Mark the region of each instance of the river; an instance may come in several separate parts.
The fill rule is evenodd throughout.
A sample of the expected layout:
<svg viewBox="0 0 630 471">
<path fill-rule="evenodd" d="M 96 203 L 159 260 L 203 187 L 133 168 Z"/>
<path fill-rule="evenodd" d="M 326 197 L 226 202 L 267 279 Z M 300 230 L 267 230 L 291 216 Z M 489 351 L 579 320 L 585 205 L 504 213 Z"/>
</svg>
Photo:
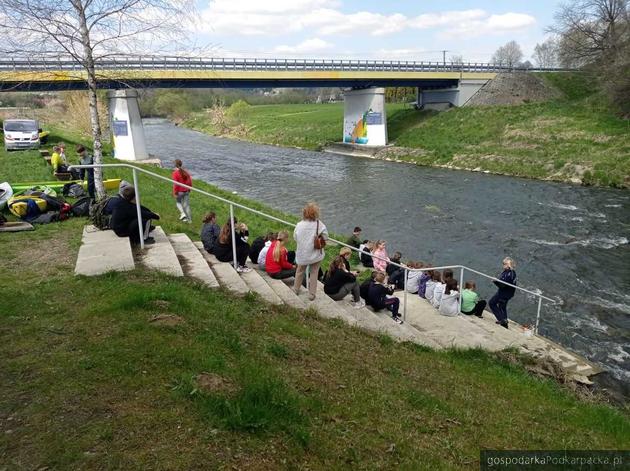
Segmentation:
<svg viewBox="0 0 630 471">
<path fill-rule="evenodd" d="M 519 285 L 557 300 L 557 306 L 543 306 L 540 333 L 582 354 L 602 366 L 628 386 L 630 379 L 630 191 L 594 188 L 461 171 L 449 170 L 255 144 L 213 137 L 175 126 L 163 120 L 144 120 L 149 151 L 169 166 L 173 158 L 181 158 L 194 177 L 264 203 L 279 210 L 299 215 L 305 201 L 316 200 L 321 207 L 323 221 L 337 234 L 350 234 L 355 225 L 362 226 L 364 239 L 386 239 L 390 250 L 401 250 L 404 260 L 413 259 L 440 265 L 462 264 L 489 274 L 498 274 L 504 255 L 516 259 Z M 522 323 L 534 323 L 537 301 L 532 297 L 518 294 L 509 306 L 510 317 Z M 478 292 L 487 299 L 496 291 L 490 283 L 476 276 Z M 466 279 L 476 278 L 467 273 Z"/>
</svg>

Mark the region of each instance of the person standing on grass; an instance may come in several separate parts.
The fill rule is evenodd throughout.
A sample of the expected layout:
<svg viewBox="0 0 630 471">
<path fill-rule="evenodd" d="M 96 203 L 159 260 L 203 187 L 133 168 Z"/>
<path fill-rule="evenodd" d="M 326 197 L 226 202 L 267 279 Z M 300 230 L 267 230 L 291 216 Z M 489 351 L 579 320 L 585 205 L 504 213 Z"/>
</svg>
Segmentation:
<svg viewBox="0 0 630 471">
<path fill-rule="evenodd" d="M 192 218 L 190 206 L 190 189 L 175 183 L 173 185 L 173 195 L 176 199 L 176 204 L 177 208 L 180 212 L 180 216 L 179 219 L 184 222 L 190 223 L 192 222 Z M 179 159 L 175 159 L 175 168 L 172 174 L 172 179 L 179 183 L 189 186 L 192 186 L 192 179 L 189 173 L 183 168 L 183 162 Z"/>
<path fill-rule="evenodd" d="M 265 270 L 273 279 L 283 279 L 295 277 L 296 267 L 288 261 L 288 252 L 285 246 L 289 238 L 288 231 L 284 230 L 278 233 L 276 239 L 271 245 L 267 252 L 265 260 Z"/>
<path fill-rule="evenodd" d="M 95 200 L 96 195 L 95 192 L 94 169 L 89 167 L 88 169 L 80 169 L 80 178 L 85 181 L 87 178 L 87 187 L 88 193 L 91 199 Z M 93 156 L 88 153 L 86 148 L 82 145 L 77 145 L 76 151 L 79 157 L 80 161 L 79 160 L 80 165 L 93 165 Z"/>
<path fill-rule="evenodd" d="M 309 300 L 313 301 L 316 297 L 318 276 L 320 266 L 325 254 L 324 249 L 315 247 L 317 238 L 321 238 L 324 242 L 328 239 L 328 232 L 326 226 L 319 220 L 320 212 L 318 205 L 310 201 L 303 209 L 303 218 L 296 226 L 294 230 L 294 238 L 297 244 L 296 257 L 297 267 L 293 290 L 298 295 L 307 267 L 309 270 Z"/>
<path fill-rule="evenodd" d="M 498 275 L 499 281 L 492 281 L 498 288 L 498 292 L 489 300 L 489 307 L 497 319 L 496 323 L 507 329 L 508 325 L 507 303 L 515 294 L 515 288 L 506 284 L 516 285 L 517 279 L 515 269 L 515 262 L 509 257 L 503 258 L 503 269 L 502 273 Z"/>
</svg>

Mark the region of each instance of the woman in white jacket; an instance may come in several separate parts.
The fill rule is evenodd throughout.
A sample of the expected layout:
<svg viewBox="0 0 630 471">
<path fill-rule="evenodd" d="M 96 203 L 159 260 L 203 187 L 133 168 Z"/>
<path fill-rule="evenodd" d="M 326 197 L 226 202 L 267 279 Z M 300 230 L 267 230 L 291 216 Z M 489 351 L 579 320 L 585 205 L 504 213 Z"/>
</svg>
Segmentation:
<svg viewBox="0 0 630 471">
<path fill-rule="evenodd" d="M 295 227 L 293 236 L 297 244 L 296 257 L 295 261 L 297 265 L 293 290 L 298 294 L 300 289 L 306 269 L 309 268 L 309 300 L 314 300 L 316 296 L 318 276 L 320 265 L 325 255 L 324 248 L 316 249 L 314 244 L 317 236 L 322 236 L 324 240 L 328 240 L 328 232 L 326 227 L 319 219 L 319 208 L 317 204 L 311 202 L 306 205 L 303 210 L 303 218 Z"/>
</svg>

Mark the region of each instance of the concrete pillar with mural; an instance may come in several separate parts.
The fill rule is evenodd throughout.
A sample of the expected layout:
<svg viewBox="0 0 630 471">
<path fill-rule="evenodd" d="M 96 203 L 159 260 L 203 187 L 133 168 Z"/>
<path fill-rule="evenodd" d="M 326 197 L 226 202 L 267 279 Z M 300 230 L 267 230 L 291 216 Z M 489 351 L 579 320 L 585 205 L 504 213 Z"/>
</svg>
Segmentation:
<svg viewBox="0 0 630 471">
<path fill-rule="evenodd" d="M 372 87 L 363 89 L 354 89 L 344 92 L 344 113 L 343 142 L 349 144 L 372 146 L 383 146 L 387 145 L 387 125 L 385 105 L 385 89 Z"/>
<path fill-rule="evenodd" d="M 131 160 L 136 161 L 148 159 L 149 156 L 147 152 L 143 127 L 138 104 L 138 91 L 129 89 L 113 90 L 108 92 L 110 125 L 113 138 L 114 152 L 114 157 L 123 160 Z"/>
</svg>

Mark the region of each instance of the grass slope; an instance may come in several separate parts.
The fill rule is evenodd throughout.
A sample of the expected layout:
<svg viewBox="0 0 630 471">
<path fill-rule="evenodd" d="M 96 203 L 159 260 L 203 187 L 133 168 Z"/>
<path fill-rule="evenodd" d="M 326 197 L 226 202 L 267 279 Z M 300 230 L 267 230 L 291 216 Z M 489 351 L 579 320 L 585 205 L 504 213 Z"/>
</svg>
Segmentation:
<svg viewBox="0 0 630 471">
<path fill-rule="evenodd" d="M 26 233 L 1 234 L 0 309 L 0 460 L 7 469 L 339 469 L 477 469 L 480 449 L 620 449 L 630 441 L 628 414 L 603 405 L 583 403 L 551 381 L 536 380 L 521 369 L 477 350 L 436 352 L 365 333 L 337 322 L 322 320 L 311 313 L 263 304 L 254 296 L 237 298 L 222 290 L 212 291 L 197 283 L 142 270 L 90 278 L 72 276 L 84 220 L 71 220 Z M 10 181 L 44 178 L 49 170 L 35 152 L 0 153 L 0 175 Z M 141 183 L 146 203 L 162 214 L 167 232 L 200 229 L 179 224 L 165 184 L 145 179 Z M 149 322 L 155 314 L 179 316 L 182 322 L 174 326 Z M 193 196 L 193 211 L 197 221 L 203 205 Z M 212 380 L 207 385 L 196 377 L 202 373 Z M 254 233 L 264 226 L 251 218 Z"/>
<path fill-rule="evenodd" d="M 630 187 L 630 123 L 614 116 L 605 106 L 597 94 L 592 93 L 592 84 L 579 74 L 545 74 L 545 79 L 565 93 L 565 98 L 543 103 L 532 103 L 516 106 L 491 106 L 458 108 L 445 112 L 419 111 L 397 104 L 387 105 L 389 139 L 393 145 L 417 150 L 407 155 L 397 150 L 395 158 L 425 165 L 443 165 L 461 168 L 487 170 L 493 172 L 531 178 L 578 182 L 605 186 Z M 261 143 L 300 147 L 317 150 L 328 143 L 341 141 L 343 114 L 343 104 L 319 104 L 315 105 L 276 105 L 251 107 L 245 115 L 237 137 Z M 207 114 L 199 113 L 186 120 L 185 125 L 213 135 L 217 132 L 210 122 Z"/>
</svg>

